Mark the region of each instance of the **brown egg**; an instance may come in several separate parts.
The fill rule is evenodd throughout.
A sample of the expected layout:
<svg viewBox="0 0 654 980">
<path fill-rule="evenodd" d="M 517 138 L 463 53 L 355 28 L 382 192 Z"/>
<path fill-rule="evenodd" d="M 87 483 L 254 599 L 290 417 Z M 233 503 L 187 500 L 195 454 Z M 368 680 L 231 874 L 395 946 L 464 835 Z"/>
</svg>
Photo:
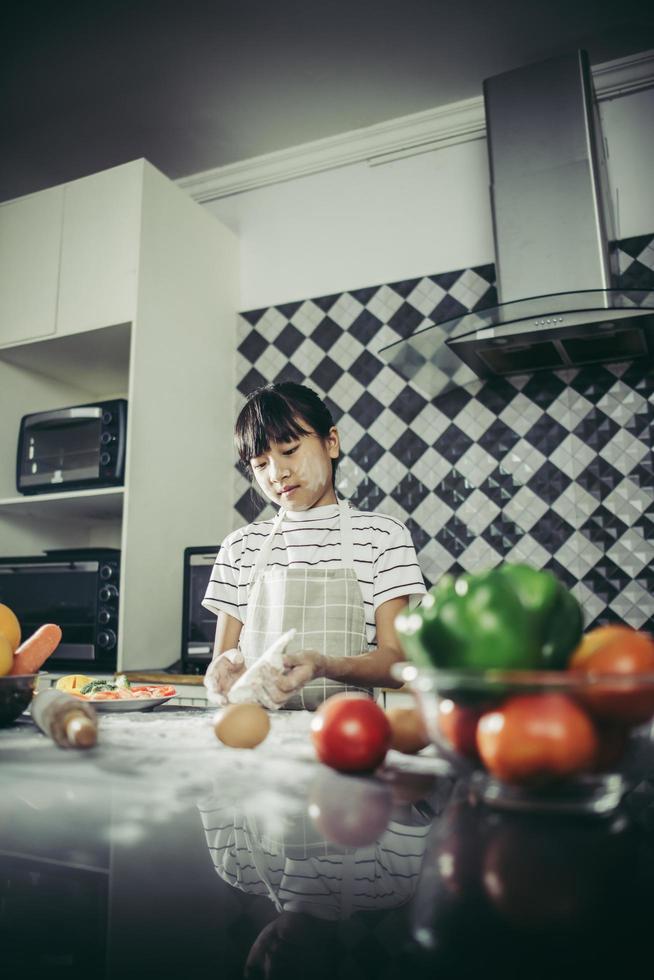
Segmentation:
<svg viewBox="0 0 654 980">
<path fill-rule="evenodd" d="M 425 730 L 421 716 L 417 707 L 398 707 L 387 708 L 386 714 L 391 725 L 392 735 L 391 748 L 406 754 L 414 754 L 427 746 L 430 740 Z"/>
<path fill-rule="evenodd" d="M 262 742 L 268 734 L 270 729 L 270 720 L 267 712 L 260 706 L 256 704 L 243 703 L 230 706 L 219 713 L 215 719 L 214 730 L 217 738 L 227 746 L 241 748 L 253 748 Z"/>
</svg>

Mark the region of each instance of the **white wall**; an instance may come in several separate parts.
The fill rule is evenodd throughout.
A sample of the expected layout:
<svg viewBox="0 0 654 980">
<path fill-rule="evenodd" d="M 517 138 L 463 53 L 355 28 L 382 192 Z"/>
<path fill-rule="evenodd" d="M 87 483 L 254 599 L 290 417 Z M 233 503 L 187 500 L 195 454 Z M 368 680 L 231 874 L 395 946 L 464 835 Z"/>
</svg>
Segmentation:
<svg viewBox="0 0 654 980">
<path fill-rule="evenodd" d="M 485 141 L 479 140 L 373 167 L 360 163 L 270 186 L 209 203 L 205 206 L 238 234 L 241 242 L 241 310 L 246 310 L 376 284 L 493 261 L 493 245 L 488 189 L 488 171 Z"/>
<path fill-rule="evenodd" d="M 654 183 L 652 176 L 654 169 L 654 87 L 628 96 L 600 103 L 600 116 L 609 151 L 608 168 L 612 190 L 617 238 L 624 238 L 654 232 Z"/>
<path fill-rule="evenodd" d="M 376 166 L 361 162 L 207 202 L 204 206 L 238 234 L 241 242 L 241 311 L 490 262 L 494 259 L 485 139 L 476 139 Z M 654 88 L 600 103 L 600 111 L 609 148 L 609 175 L 614 195 L 619 198 L 617 233 L 622 238 L 654 231 L 654 183 L 650 177 L 654 155 Z"/>
</svg>

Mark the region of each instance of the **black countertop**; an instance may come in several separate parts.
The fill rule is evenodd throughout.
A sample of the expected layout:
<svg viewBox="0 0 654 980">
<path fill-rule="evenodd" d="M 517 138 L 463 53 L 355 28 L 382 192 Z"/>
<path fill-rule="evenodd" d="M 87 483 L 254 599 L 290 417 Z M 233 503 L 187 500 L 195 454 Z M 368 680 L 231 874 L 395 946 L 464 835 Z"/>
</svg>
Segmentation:
<svg viewBox="0 0 654 980">
<path fill-rule="evenodd" d="M 295 977 L 322 978 L 636 976 L 648 976 L 654 876 L 654 792 L 643 781 L 609 817 L 568 817 L 506 814 L 472 801 L 467 783 L 432 756 L 409 758 L 390 753 L 385 768 L 373 777 L 342 776 L 318 764 L 312 753 L 306 713 L 279 712 L 267 741 L 254 751 L 226 749 L 213 736 L 210 711 L 168 708 L 149 713 L 102 715 L 99 746 L 86 753 L 58 749 L 36 730 L 26 715 L 0 735 L 0 960 L 6 977 L 181 978 Z"/>
</svg>

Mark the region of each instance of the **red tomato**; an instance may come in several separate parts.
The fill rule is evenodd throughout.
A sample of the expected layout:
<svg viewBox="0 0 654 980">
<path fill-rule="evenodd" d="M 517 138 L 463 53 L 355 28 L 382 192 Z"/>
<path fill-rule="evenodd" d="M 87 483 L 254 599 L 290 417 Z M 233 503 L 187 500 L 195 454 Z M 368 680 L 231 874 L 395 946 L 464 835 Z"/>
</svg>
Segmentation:
<svg viewBox="0 0 654 980">
<path fill-rule="evenodd" d="M 643 680 L 642 675 L 654 675 L 654 637 L 644 632 L 624 628 L 620 631 L 607 635 L 607 640 L 583 658 L 573 658 L 571 665 L 573 670 L 593 674 L 612 674 L 633 675 L 633 685 L 625 686 L 625 682 L 612 685 L 609 680 L 588 689 L 583 695 L 584 702 L 593 715 L 599 719 L 631 726 L 642 724 L 654 716 L 654 682 Z"/>
<path fill-rule="evenodd" d="M 579 644 L 572 654 L 568 666 L 571 670 L 582 666 L 585 660 L 598 649 L 614 639 L 629 637 L 634 633 L 632 628 L 623 624 L 606 624 L 601 626 L 593 628 L 583 635 Z"/>
<path fill-rule="evenodd" d="M 440 700 L 438 712 L 438 728 L 449 744 L 459 753 L 471 759 L 478 760 L 479 756 L 476 741 L 478 721 L 487 709 L 487 707 L 472 706 L 460 704 L 447 698 Z"/>
<path fill-rule="evenodd" d="M 134 692 L 145 692 L 153 698 L 160 697 L 168 697 L 176 695 L 176 688 L 171 685 L 142 685 L 140 686 L 132 686 L 131 689 Z"/>
<path fill-rule="evenodd" d="M 176 688 L 171 685 L 157 685 L 153 687 L 153 696 L 160 697 L 170 697 L 176 695 Z"/>
<path fill-rule="evenodd" d="M 598 739 L 592 722 L 584 710 L 568 696 L 556 693 L 536 693 L 516 696 L 508 699 L 502 706 L 488 712 L 480 718 L 477 728 L 477 746 L 484 765 L 495 776 L 505 782 L 538 785 L 590 769 L 594 766 L 598 751 Z"/>
<path fill-rule="evenodd" d="M 361 772 L 374 770 L 384 759 L 391 742 L 391 726 L 383 710 L 370 697 L 339 694 L 328 698 L 316 711 L 311 722 L 311 737 L 320 761 L 338 770 L 346 772 Z"/>
</svg>

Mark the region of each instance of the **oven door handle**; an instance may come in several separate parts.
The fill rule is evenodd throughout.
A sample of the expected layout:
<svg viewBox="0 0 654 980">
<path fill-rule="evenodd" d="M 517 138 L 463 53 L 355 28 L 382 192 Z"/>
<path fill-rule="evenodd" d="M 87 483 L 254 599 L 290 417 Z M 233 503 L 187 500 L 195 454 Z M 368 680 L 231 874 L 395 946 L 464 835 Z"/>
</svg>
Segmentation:
<svg viewBox="0 0 654 980">
<path fill-rule="evenodd" d="M 47 427 L 49 423 L 73 423 L 86 420 L 100 418 L 102 414 L 102 409 L 98 407 L 76 407 L 73 408 L 51 411 L 32 415 L 25 423 L 25 427 L 31 429 L 43 426 Z"/>
</svg>

